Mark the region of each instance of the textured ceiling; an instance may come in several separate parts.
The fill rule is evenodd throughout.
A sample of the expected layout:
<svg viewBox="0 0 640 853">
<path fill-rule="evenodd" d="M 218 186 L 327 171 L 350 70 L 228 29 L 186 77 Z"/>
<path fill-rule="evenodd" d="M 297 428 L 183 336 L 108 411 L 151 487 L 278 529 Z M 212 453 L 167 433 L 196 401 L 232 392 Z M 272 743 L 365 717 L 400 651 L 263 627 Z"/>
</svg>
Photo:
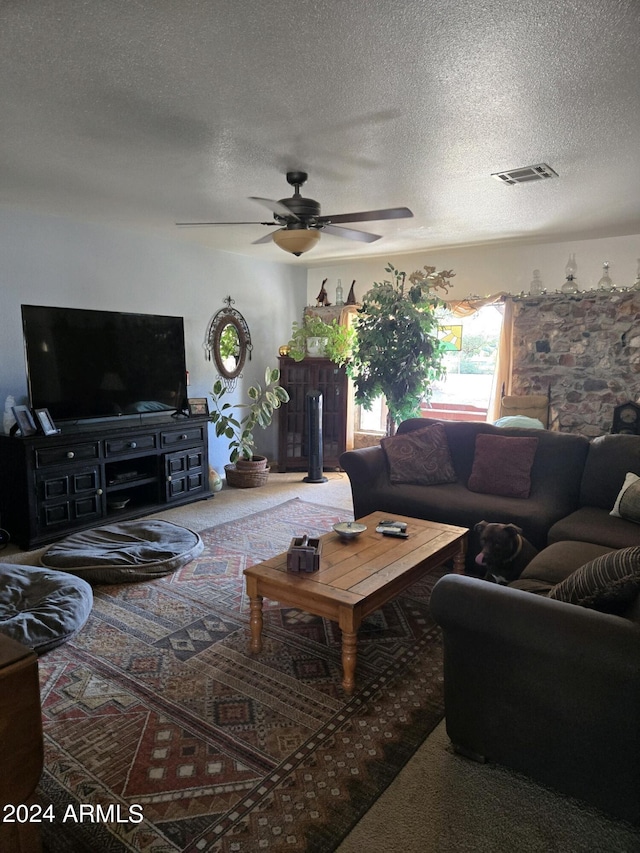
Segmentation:
<svg viewBox="0 0 640 853">
<path fill-rule="evenodd" d="M 300 263 L 504 240 L 575 239 L 640 233 L 640 6 L 636 0 L 543 0 L 532 2 L 456 0 L 281 0 L 271 3 L 248 0 L 6 0 L 0 6 L 0 205 L 156 230 L 176 238 L 267 259 Z M 283 175 L 288 169 L 304 169 L 310 176 L 302 194 L 320 201 L 323 215 L 407 205 L 416 218 L 353 226 L 384 235 L 381 241 L 367 245 L 325 234 L 313 251 L 298 261 L 271 244 L 251 245 L 267 231 L 263 225 L 239 225 L 183 230 L 173 223 L 185 220 L 260 221 L 270 216 L 247 196 L 279 199 L 293 194 Z M 560 178 L 515 186 L 501 185 L 490 173 L 538 163 L 549 163 Z"/>
</svg>

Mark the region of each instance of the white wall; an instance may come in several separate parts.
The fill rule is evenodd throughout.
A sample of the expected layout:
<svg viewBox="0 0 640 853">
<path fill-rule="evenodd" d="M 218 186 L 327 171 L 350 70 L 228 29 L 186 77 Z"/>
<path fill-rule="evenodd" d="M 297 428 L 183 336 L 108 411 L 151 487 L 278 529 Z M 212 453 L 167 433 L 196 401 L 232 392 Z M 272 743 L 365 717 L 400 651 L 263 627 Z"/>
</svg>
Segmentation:
<svg viewBox="0 0 640 853">
<path fill-rule="evenodd" d="M 307 256 L 309 267 L 307 277 L 307 304 L 314 305 L 323 280 L 327 278 L 327 288 L 330 301 L 334 303 L 337 278 L 341 279 L 345 300 L 352 280 L 356 280 L 355 290 L 358 300 L 374 283 L 390 277 L 384 270 L 390 260 L 396 268 L 409 273 L 428 264 L 440 269 L 453 269 L 456 274 L 448 298 L 463 298 L 470 295 L 486 296 L 501 291 L 512 293 L 528 292 L 534 269 L 539 269 L 543 285 L 550 293 L 559 289 L 565 280 L 565 267 L 571 252 L 576 254 L 578 287 L 583 290 L 594 288 L 602 274 L 602 265 L 606 260 L 610 265 L 610 275 L 616 285 L 631 285 L 635 281 L 640 255 L 640 235 L 583 241 L 548 243 L 524 243 L 486 244 L 482 246 L 443 249 L 400 256 L 382 256 L 360 260 L 349 260 L 328 264 L 314 264 L 311 256 Z"/>
<path fill-rule="evenodd" d="M 223 298 L 230 294 L 248 323 L 254 346 L 252 360 L 246 363 L 243 380 L 238 384 L 237 398 L 246 401 L 246 387 L 263 376 L 265 366 L 277 366 L 278 347 L 289 339 L 292 321 L 301 316 L 306 296 L 306 267 L 257 261 L 234 254 L 209 250 L 194 244 L 92 223 L 72 222 L 61 217 L 41 216 L 0 209 L 0 408 L 10 393 L 18 404 L 28 402 L 20 313 L 21 303 L 178 315 L 184 317 L 187 363 L 191 383 L 188 396 L 207 397 L 217 374 L 213 362 L 206 362 L 202 345 L 209 320 L 223 305 Z M 229 457 L 227 443 L 211 433 L 210 462 L 221 472 Z M 278 447 L 275 426 L 257 435 L 260 451 L 274 458 Z"/>
</svg>

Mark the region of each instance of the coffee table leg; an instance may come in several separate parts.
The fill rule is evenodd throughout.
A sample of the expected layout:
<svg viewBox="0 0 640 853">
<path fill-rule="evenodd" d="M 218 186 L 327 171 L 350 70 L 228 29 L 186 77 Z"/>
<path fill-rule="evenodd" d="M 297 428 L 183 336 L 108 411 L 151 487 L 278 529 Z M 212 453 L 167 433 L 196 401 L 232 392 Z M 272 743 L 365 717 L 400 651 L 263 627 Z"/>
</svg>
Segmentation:
<svg viewBox="0 0 640 853">
<path fill-rule="evenodd" d="M 466 540 L 466 536 L 461 542 L 459 552 L 453 557 L 453 569 L 454 573 L 465 574 L 465 560 L 467 547 Z"/>
<path fill-rule="evenodd" d="M 342 631 L 342 653 L 343 675 L 342 685 L 346 693 L 350 694 L 353 692 L 355 684 L 355 675 L 357 651 L 357 631 L 353 632 Z"/>
<path fill-rule="evenodd" d="M 251 634 L 250 651 L 253 653 L 260 653 L 262 650 L 262 641 L 263 617 L 262 610 L 263 596 L 256 595 L 250 598 L 250 624 Z"/>
</svg>

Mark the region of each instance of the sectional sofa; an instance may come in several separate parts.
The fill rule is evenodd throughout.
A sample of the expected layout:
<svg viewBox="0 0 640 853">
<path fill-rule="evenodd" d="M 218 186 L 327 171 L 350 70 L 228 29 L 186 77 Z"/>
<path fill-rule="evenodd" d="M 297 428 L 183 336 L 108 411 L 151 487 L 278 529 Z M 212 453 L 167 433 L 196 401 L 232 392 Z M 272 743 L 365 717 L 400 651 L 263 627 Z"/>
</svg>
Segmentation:
<svg viewBox="0 0 640 853">
<path fill-rule="evenodd" d="M 356 518 L 375 509 L 470 527 L 467 575 L 444 575 L 434 587 L 430 611 L 443 630 L 446 727 L 455 749 L 472 758 L 500 763 L 618 818 L 640 824 L 640 500 L 637 495 L 625 517 L 609 514 L 622 506 L 619 498 L 625 484 L 640 472 L 640 436 L 608 435 L 592 439 L 542 430 L 506 429 L 479 422 L 441 422 L 436 432 L 445 436 L 451 470 L 433 438 L 426 448 L 429 464 L 423 465 L 415 454 L 436 420 L 410 419 L 398 427 L 398 442 L 383 440 L 382 446 L 345 452 L 340 461 L 350 478 Z M 479 550 L 472 527 L 480 520 L 516 523 L 540 552 L 509 587 L 477 579 L 474 557 Z M 538 441 L 508 443 L 515 438 Z M 424 479 L 423 485 L 403 480 Z"/>
</svg>

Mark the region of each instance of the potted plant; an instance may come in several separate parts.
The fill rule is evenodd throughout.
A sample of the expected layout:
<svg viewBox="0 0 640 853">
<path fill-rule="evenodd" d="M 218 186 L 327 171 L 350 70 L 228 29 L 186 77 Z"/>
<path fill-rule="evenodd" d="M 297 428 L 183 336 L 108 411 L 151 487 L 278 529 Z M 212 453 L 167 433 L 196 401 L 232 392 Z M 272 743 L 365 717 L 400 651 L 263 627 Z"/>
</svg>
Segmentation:
<svg viewBox="0 0 640 853">
<path fill-rule="evenodd" d="M 258 426 L 264 429 L 271 424 L 273 413 L 283 403 L 289 400 L 288 392 L 279 385 L 280 370 L 267 367 L 265 371 L 264 388 L 259 382 L 249 388 L 247 392 L 250 402 L 233 404 L 223 399 L 230 391 L 220 379 L 215 382 L 211 392 L 212 408 L 210 419 L 215 425 L 216 436 L 229 438 L 230 462 L 225 468 L 227 483 L 234 486 L 245 487 L 262 485 L 266 481 L 269 471 L 266 457 L 255 454 L 255 446 L 254 429 Z"/>
<path fill-rule="evenodd" d="M 445 370 L 442 362 L 444 348 L 437 336 L 438 324 L 437 309 L 445 306 L 435 291 L 447 293 L 454 273 L 446 270 L 436 271 L 436 267 L 426 266 L 408 276 L 390 264 L 384 269 L 392 275 L 392 281 L 375 282 L 372 288 L 365 294 L 355 322 L 355 343 L 352 360 L 346 369 L 354 381 L 355 401 L 369 410 L 374 399 L 384 394 L 388 409 L 387 434 L 392 435 L 398 422 L 419 415 L 420 402 L 430 398 L 432 382 L 443 377 Z"/>
<path fill-rule="evenodd" d="M 305 314 L 302 323 L 294 322 L 292 326 L 292 336 L 288 344 L 289 356 L 296 361 L 302 361 L 307 355 L 314 356 L 327 357 L 338 365 L 346 363 L 350 358 L 354 340 L 354 330 L 341 324 L 334 318 L 331 323 L 327 323 L 317 316 Z"/>
</svg>

